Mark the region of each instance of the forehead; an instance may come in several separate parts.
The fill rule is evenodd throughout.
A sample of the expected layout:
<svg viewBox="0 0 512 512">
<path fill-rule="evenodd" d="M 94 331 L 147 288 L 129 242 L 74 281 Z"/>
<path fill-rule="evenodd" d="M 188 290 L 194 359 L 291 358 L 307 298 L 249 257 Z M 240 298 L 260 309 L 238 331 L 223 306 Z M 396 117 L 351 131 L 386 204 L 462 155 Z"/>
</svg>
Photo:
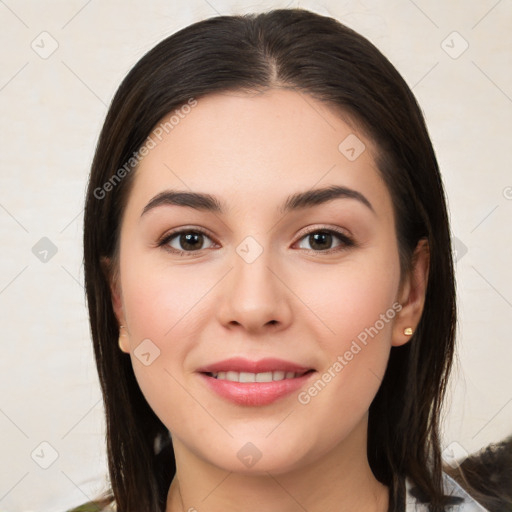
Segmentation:
<svg viewBox="0 0 512 512">
<path fill-rule="evenodd" d="M 375 147 L 353 124 L 349 124 L 334 109 L 304 93 L 283 89 L 271 89 L 260 93 L 228 92 L 212 94 L 199 99 L 195 106 L 166 125 L 170 115 L 162 119 L 150 136 L 154 146 L 142 160 L 134 176 L 135 182 L 129 203 L 136 203 L 139 210 L 145 208 L 143 203 L 166 188 L 204 192 L 238 201 L 240 206 L 249 200 L 262 207 L 269 206 L 296 191 L 334 184 L 338 184 L 355 189 L 380 201 L 385 200 L 386 190 L 374 161 Z"/>
</svg>

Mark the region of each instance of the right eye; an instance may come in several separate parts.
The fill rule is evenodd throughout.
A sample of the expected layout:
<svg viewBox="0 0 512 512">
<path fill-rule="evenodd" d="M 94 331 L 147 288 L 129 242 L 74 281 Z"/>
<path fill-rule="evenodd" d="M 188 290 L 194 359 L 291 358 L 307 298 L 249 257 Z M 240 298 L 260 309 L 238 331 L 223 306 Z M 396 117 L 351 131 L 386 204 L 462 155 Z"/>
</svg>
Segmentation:
<svg viewBox="0 0 512 512">
<path fill-rule="evenodd" d="M 158 245 L 164 247 L 165 249 L 180 255 L 184 255 L 194 253 L 205 249 L 203 243 L 205 238 L 211 241 L 210 237 L 206 233 L 201 230 L 193 229 L 182 229 L 170 233 L 161 240 Z"/>
</svg>

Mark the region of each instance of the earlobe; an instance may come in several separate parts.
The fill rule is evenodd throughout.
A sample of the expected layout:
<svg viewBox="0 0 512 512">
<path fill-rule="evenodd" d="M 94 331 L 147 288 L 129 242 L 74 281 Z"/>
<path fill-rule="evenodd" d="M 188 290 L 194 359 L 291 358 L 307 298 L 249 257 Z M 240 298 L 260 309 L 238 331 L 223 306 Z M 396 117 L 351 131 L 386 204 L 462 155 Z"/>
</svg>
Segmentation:
<svg viewBox="0 0 512 512">
<path fill-rule="evenodd" d="M 122 304 L 121 291 L 117 272 L 112 267 L 112 262 L 110 258 L 102 257 L 100 261 L 104 275 L 110 289 L 111 300 L 113 309 L 119 325 L 124 325 L 125 322 Z"/>
<path fill-rule="evenodd" d="M 123 325 L 119 325 L 119 335 L 118 342 L 119 348 L 122 352 L 129 353 L 130 353 L 128 341 L 128 335 L 126 331 L 126 329 Z"/>
<path fill-rule="evenodd" d="M 402 308 L 396 318 L 393 330 L 392 341 L 392 346 L 399 346 L 403 345 L 409 341 L 414 333 L 419 322 L 424 308 L 428 279 L 430 259 L 429 245 L 427 239 L 421 239 L 418 243 L 412 257 L 411 268 L 402 285 L 399 300 Z"/>
<path fill-rule="evenodd" d="M 120 350 L 126 353 L 130 353 L 129 346 L 128 333 L 125 325 L 125 321 L 121 295 L 121 290 L 119 282 L 119 276 L 117 271 L 113 267 L 111 258 L 102 257 L 100 261 L 105 278 L 109 286 L 113 310 L 119 324 L 119 334 L 118 343 Z"/>
</svg>

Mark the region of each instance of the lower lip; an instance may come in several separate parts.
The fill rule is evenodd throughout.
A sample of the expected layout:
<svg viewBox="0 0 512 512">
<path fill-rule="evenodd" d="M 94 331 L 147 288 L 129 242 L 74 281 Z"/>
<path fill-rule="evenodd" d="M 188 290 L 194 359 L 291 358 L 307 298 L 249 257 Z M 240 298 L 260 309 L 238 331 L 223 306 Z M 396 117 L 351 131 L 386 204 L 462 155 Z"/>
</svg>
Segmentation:
<svg viewBox="0 0 512 512">
<path fill-rule="evenodd" d="M 280 381 L 243 383 L 217 379 L 206 374 L 202 373 L 200 375 L 211 389 L 219 395 L 239 405 L 250 406 L 260 406 L 270 404 L 300 389 L 311 377 L 316 372 L 310 372 L 301 376 L 290 379 L 284 379 Z"/>
</svg>

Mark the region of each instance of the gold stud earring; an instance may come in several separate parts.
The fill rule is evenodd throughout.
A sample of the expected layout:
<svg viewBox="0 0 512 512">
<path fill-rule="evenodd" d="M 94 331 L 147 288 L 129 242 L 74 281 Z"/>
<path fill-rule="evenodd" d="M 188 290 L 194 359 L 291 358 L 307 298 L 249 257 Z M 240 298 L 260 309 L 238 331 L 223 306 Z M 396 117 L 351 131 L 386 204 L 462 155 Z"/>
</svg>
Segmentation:
<svg viewBox="0 0 512 512">
<path fill-rule="evenodd" d="M 405 328 L 403 332 L 405 333 L 403 334 L 409 336 L 413 334 L 413 329 L 410 327 L 406 327 L 408 328 Z"/>
</svg>

